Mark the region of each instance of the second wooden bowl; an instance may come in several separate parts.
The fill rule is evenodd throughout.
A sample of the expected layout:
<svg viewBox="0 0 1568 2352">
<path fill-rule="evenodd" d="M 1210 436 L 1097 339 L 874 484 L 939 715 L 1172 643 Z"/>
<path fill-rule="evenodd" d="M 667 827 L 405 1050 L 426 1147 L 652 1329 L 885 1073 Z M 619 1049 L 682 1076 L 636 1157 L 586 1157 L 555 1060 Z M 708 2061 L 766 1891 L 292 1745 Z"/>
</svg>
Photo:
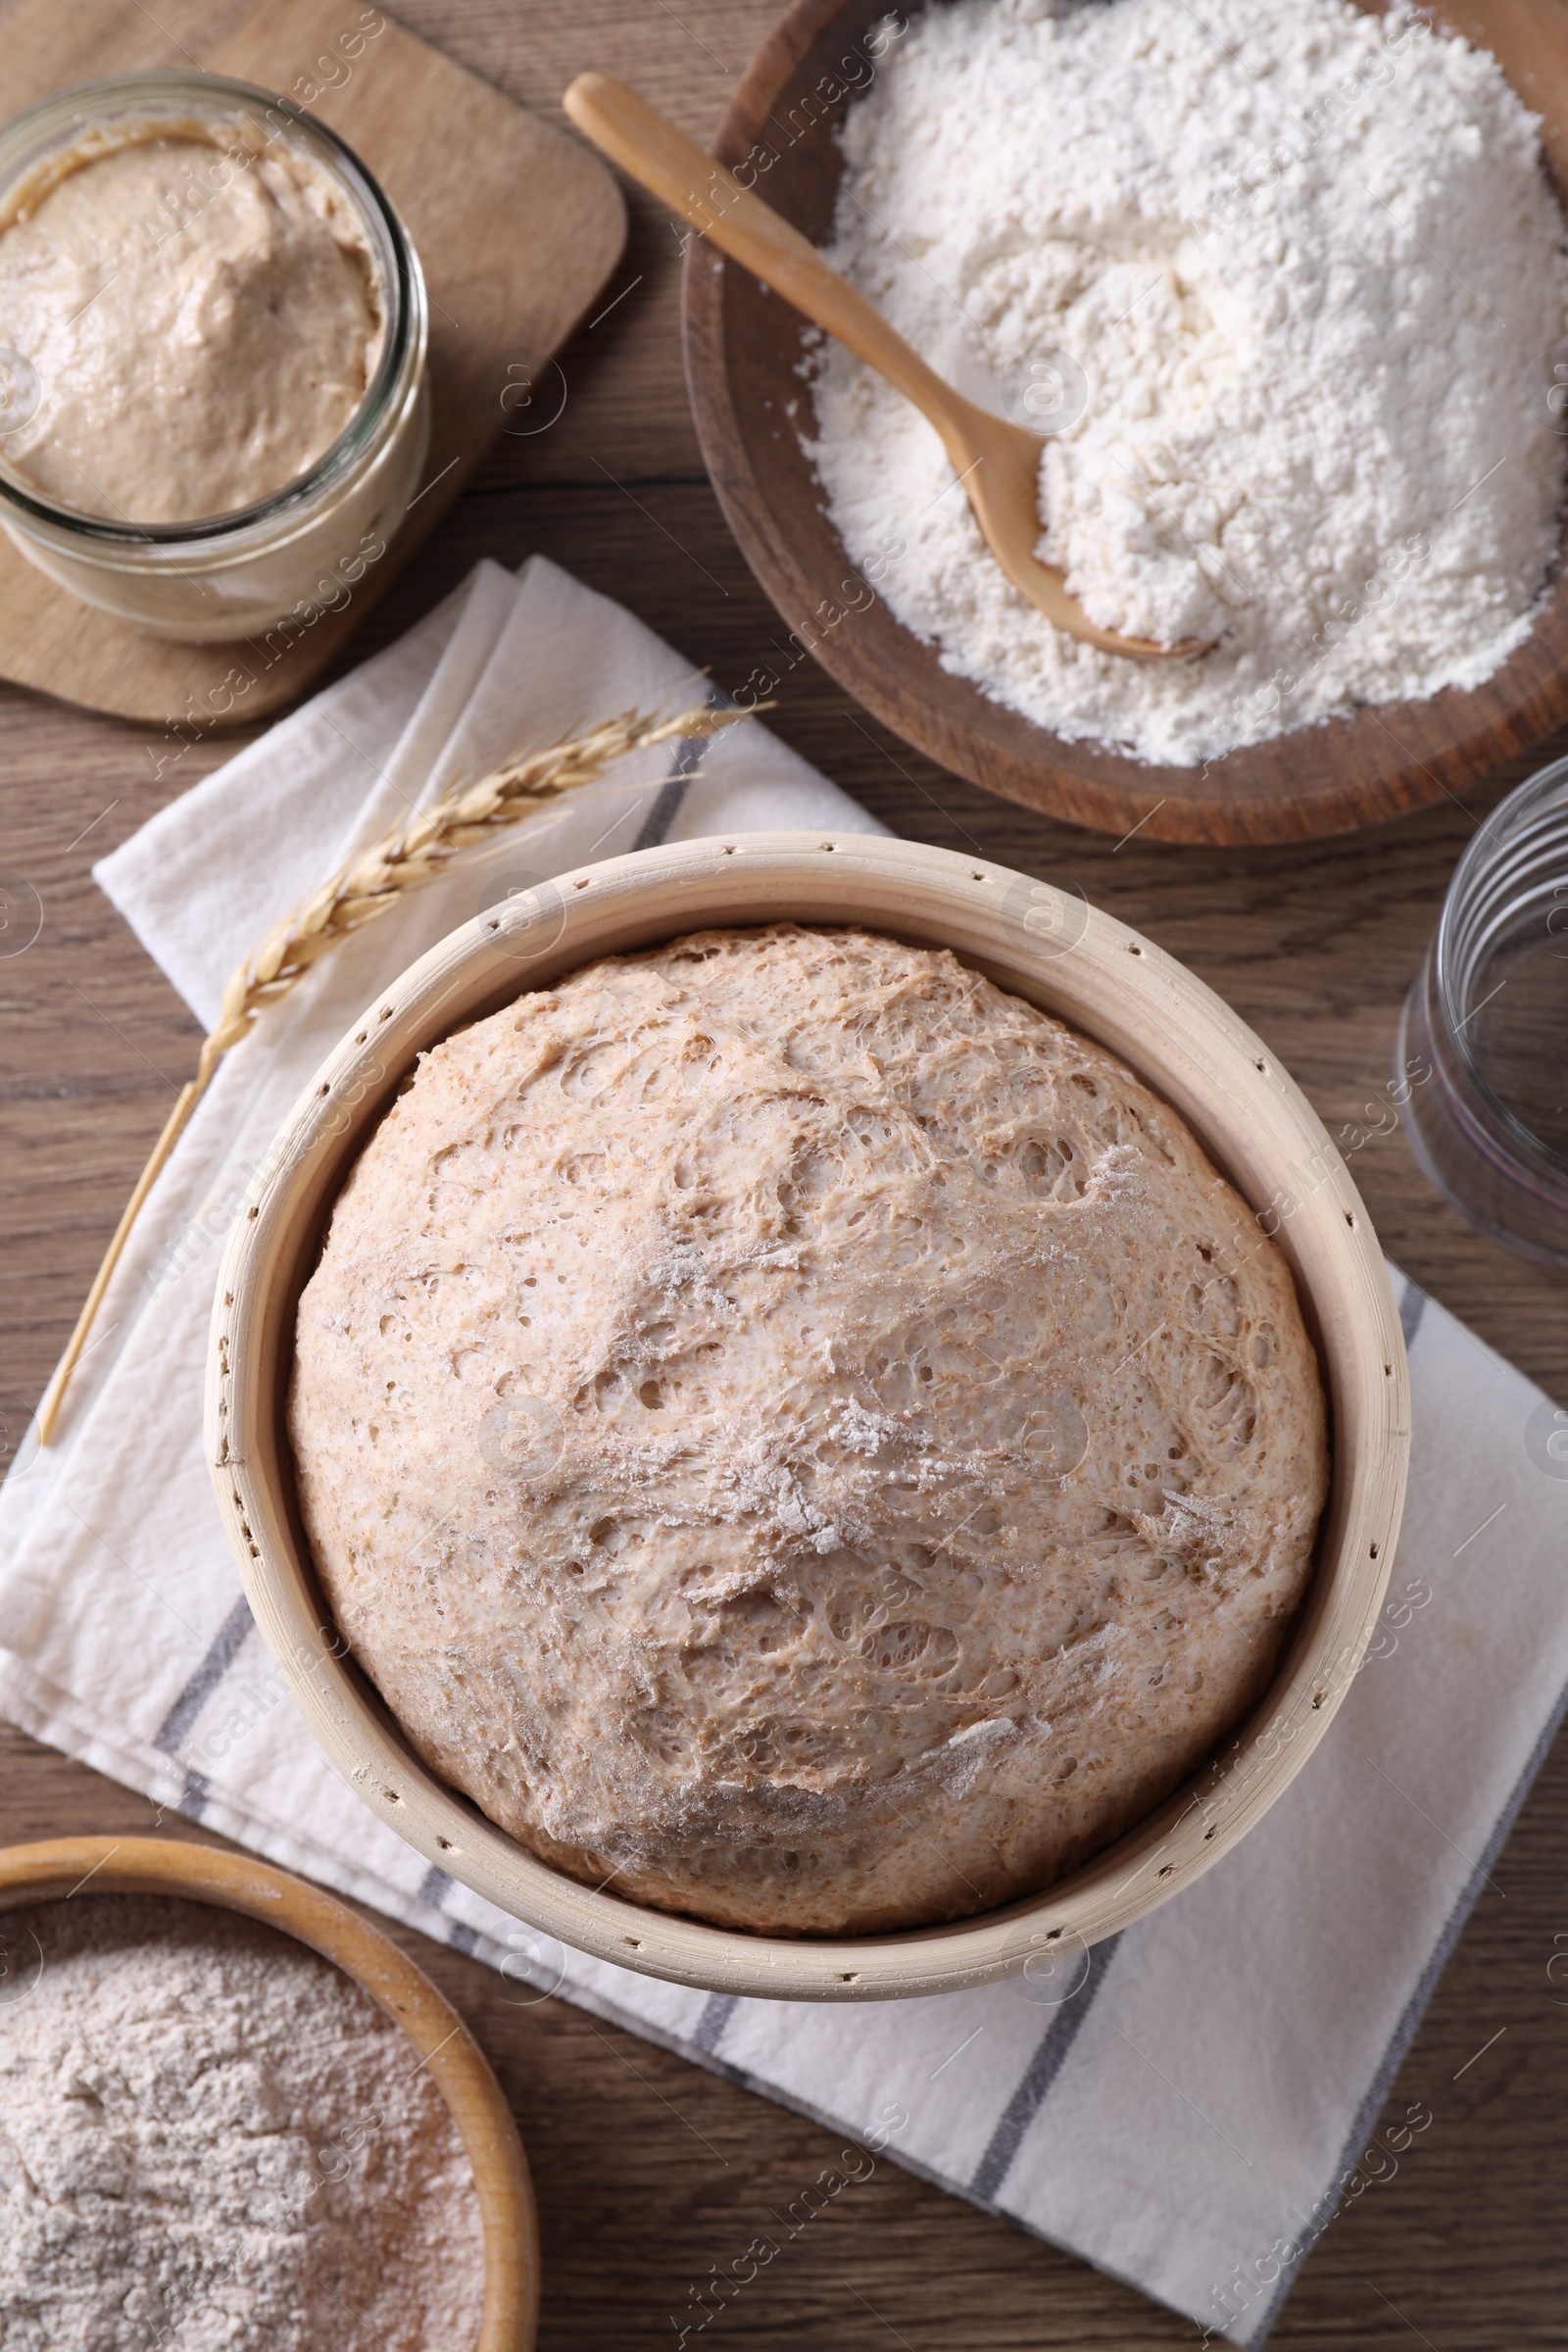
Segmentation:
<svg viewBox="0 0 1568 2352">
<path fill-rule="evenodd" d="M 1126 1926 L 1204 1872 L 1262 1817 L 1324 1734 L 1369 1641 L 1385 1592 L 1402 1501 L 1408 1449 L 1408 1387 L 1398 1321 L 1378 1244 L 1341 1158 L 1299 1091 L 1237 1015 L 1178 962 L 1082 901 L 998 866 L 886 837 L 759 833 L 667 846 L 583 867 L 482 914 L 436 946 L 368 1009 L 300 1099 L 248 1193 L 220 1270 L 209 1364 L 206 1446 L 221 1513 L 260 1629 L 324 1751 L 380 1819 L 427 1858 L 509 1914 L 587 1954 L 695 1986 L 784 1998 L 858 1999 L 933 1993 L 1038 1970 Z M 588 960 L 709 926 L 780 920 L 858 924 L 947 949 L 1109 1048 L 1179 1110 L 1288 1255 L 1323 1368 L 1332 1413 L 1333 1472 L 1313 1581 L 1272 1689 L 1259 1711 L 1185 1788 L 1110 1848 L 1037 1897 L 956 1924 L 876 1936 L 795 1939 L 723 1931 L 583 1886 L 528 1853 L 427 1769 L 368 1683 L 322 1634 L 328 1619 L 298 1512 L 283 1410 L 298 1298 L 347 1170 L 420 1052 L 444 1036 Z"/>
<path fill-rule="evenodd" d="M 469 2158 L 482 2218 L 485 2272 L 483 2318 L 475 2352 L 532 2352 L 536 2337 L 540 2277 L 538 2235 L 530 2175 L 512 2113 L 488 2063 L 463 2022 L 429 1979 L 392 1941 L 324 1890 L 261 1861 L 204 1844 L 171 1838 L 77 1837 L 0 1850 L 0 1913 L 70 1898 L 90 1881 L 92 1893 L 145 1894 L 205 1904 L 239 1913 L 305 1944 L 352 1978 L 404 2032 L 446 2101 Z"/>
<path fill-rule="evenodd" d="M 1483 687 L 1362 711 L 1240 750 L 1201 768 L 1148 764 L 1092 743 L 1063 741 L 943 667 L 936 652 L 899 623 L 881 597 L 867 605 L 788 410 L 811 403 L 800 380 L 805 320 L 701 237 L 686 248 L 684 324 L 688 384 L 704 457 L 735 538 L 800 649 L 769 654 L 764 682 L 809 655 L 877 718 L 943 765 L 1006 798 L 1089 828 L 1183 843 L 1268 843 L 1330 834 L 1380 822 L 1479 782 L 1568 721 L 1568 578 L 1560 567 L 1529 638 Z M 887 0 L 795 0 L 743 77 L 720 125 L 713 153 L 732 168 L 745 166 L 765 200 L 816 244 L 828 240 L 843 161 L 838 132 L 864 80 Z M 1568 178 L 1568 10 L 1521 7 L 1520 0 L 1455 0 L 1441 13 L 1454 28 L 1493 50 L 1531 109 L 1543 115 L 1545 152 L 1559 190 Z M 1499 416 L 1529 388 L 1498 387 Z"/>
</svg>

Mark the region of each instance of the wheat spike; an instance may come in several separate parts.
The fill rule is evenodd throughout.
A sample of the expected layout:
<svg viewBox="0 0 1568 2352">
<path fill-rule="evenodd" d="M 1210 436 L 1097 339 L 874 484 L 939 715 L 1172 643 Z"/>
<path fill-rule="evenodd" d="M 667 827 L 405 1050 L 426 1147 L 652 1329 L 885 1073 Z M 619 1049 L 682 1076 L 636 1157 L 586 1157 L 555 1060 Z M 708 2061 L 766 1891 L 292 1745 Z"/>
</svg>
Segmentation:
<svg viewBox="0 0 1568 2352">
<path fill-rule="evenodd" d="M 282 997 L 336 944 L 397 903 L 403 893 L 438 877 L 455 858 L 567 793 L 596 781 L 619 758 L 679 738 L 708 738 L 755 713 L 704 705 L 665 719 L 631 710 L 529 753 L 518 753 L 475 783 L 460 784 L 358 854 L 279 921 L 234 970 L 222 996 L 218 1023 L 202 1045 L 196 1075 L 182 1091 L 135 1187 L 89 1292 L 73 1335 L 37 1412 L 37 1444 L 50 1445 L 69 1380 L 82 1352 L 100 1302 L 144 1200 L 224 1054 L 247 1035 L 265 1007 Z"/>
</svg>

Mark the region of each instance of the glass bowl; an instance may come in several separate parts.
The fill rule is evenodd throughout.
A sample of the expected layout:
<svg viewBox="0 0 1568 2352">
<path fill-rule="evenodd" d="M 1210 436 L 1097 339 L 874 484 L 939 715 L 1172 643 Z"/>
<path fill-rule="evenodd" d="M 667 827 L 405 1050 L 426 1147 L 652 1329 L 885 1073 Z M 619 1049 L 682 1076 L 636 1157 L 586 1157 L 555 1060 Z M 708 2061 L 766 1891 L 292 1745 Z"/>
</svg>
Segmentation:
<svg viewBox="0 0 1568 2352">
<path fill-rule="evenodd" d="M 1452 877 L 1435 937 L 1404 1006 L 1399 1048 L 1403 1072 L 1423 1071 L 1407 1102 L 1412 1149 L 1429 1179 L 1470 1222 L 1527 1258 L 1568 1267 L 1568 759 L 1545 767 L 1502 802 L 1470 843 Z"/>
</svg>

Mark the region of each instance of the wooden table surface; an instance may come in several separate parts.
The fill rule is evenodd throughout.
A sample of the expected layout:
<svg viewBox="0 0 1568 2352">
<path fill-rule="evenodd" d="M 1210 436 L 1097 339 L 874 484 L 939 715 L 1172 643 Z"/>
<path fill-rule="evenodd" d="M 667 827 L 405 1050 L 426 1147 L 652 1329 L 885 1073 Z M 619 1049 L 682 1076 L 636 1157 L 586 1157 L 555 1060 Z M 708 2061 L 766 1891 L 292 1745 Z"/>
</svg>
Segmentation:
<svg viewBox="0 0 1568 2352">
<path fill-rule="evenodd" d="M 139 730 L 0 690 L 0 872 L 37 891 L 44 920 L 35 945 L 0 962 L 0 1421 L 18 1442 L 142 1158 L 195 1058 L 196 1024 L 91 883 L 89 864 L 236 748 L 236 736 L 198 744 L 159 772 L 166 744 Z M 1437 2352 L 1568 2345 L 1562 2181 L 1568 2139 L 1568 2003 L 1546 1967 L 1567 1929 L 1568 1741 L 1558 1740 L 1441 1983 L 1389 2102 L 1424 2098 L 1439 2120 L 1398 2170 L 1335 2222 L 1309 2259 L 1271 2341 L 1284 2348 L 1425 2344 Z M 1446 879 L 1477 819 L 1514 777 L 1378 832 L 1279 851 L 1205 852 L 1089 837 L 987 799 L 880 733 L 808 660 L 783 675 L 777 731 L 899 832 L 1069 880 L 1187 961 L 1233 1003 L 1300 1080 L 1332 1129 L 1356 1116 L 1390 1073 L 1399 1004 L 1433 927 Z M 669 2344 L 692 2284 L 800 2193 L 839 2144 L 805 2121 L 555 2001 L 516 2010 L 478 1963 L 394 1928 L 472 2023 L 514 2103 L 538 2183 L 545 2258 L 544 2347 L 617 2352 Z M 741 564 L 704 477 L 679 374 L 676 235 L 652 205 L 634 197 L 632 242 L 598 318 L 563 356 L 565 403 L 549 430 L 505 441 L 350 650 L 355 659 L 393 639 L 483 556 L 513 565 L 539 550 L 630 608 L 727 686 L 774 659 L 788 633 Z M 852 2352 L 1171 2346 L 1199 2340 L 1192 2324 L 884 2163 L 801 2235 L 712 2336 L 766 2348 L 801 2341 Z M 403 21 L 553 120 L 565 81 L 590 64 L 619 71 L 704 140 L 774 8 L 766 0 L 408 0 Z M 1473 1235 L 1428 1189 L 1396 1131 L 1358 1152 L 1353 1169 L 1386 1247 L 1422 1285 L 1560 1399 L 1568 1402 L 1568 1287 Z M 0 1726 L 0 1842 L 74 1832 L 154 1830 L 147 1801 Z M 217 41 L 253 0 L 162 0 L 152 12 L 128 0 L 125 63 L 171 64 Z M 200 1835 L 165 1817 L 160 1835 Z"/>
</svg>

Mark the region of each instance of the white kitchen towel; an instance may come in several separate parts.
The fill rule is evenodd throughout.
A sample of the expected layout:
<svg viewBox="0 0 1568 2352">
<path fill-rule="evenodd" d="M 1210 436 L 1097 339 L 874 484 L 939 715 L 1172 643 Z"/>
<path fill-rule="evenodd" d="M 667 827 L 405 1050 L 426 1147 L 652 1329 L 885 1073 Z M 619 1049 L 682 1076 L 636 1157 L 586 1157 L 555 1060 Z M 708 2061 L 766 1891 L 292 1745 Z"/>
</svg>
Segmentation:
<svg viewBox="0 0 1568 2352">
<path fill-rule="evenodd" d="M 453 925 L 528 879 L 641 843 L 767 825 L 874 829 L 869 818 L 754 723 L 704 746 L 669 747 L 524 828 L 337 950 L 230 1055 L 154 1192 L 107 1298 L 55 1448 L 25 1447 L 0 1496 L 0 1710 L 34 1734 L 184 1814 L 503 1968 L 522 2001 L 554 1990 L 833 2126 L 844 2151 L 720 2276 L 735 2295 L 780 2241 L 887 2156 L 1075 2252 L 1243 2344 L 1261 2341 L 1299 2258 L 1340 2198 L 1421 2159 L 1425 2132 L 1446 2119 L 1419 2106 L 1368 2144 L 1392 2077 L 1464 1916 L 1493 1892 L 1500 1841 L 1556 1727 L 1568 1679 L 1568 1417 L 1397 1275 L 1413 1371 L 1415 1433 L 1409 1506 L 1385 1621 L 1328 1740 L 1262 1825 L 1196 1886 L 1053 1982 L 884 2005 L 822 2006 L 703 1996 L 552 1948 L 420 1860 L 361 1804 L 318 1756 L 257 1636 L 220 1527 L 200 1446 L 204 1348 L 219 1248 L 244 1185 L 295 1096 L 367 1001 Z M 487 564 L 410 636 L 304 708 L 163 812 L 96 870 L 104 887 L 205 1023 L 233 962 L 267 924 L 399 811 L 517 748 L 632 705 L 672 709 L 703 690 L 679 659 L 622 611 L 537 559 L 516 578 Z M 715 2306 L 695 2289 L 675 2328 L 693 2334 Z"/>
</svg>

